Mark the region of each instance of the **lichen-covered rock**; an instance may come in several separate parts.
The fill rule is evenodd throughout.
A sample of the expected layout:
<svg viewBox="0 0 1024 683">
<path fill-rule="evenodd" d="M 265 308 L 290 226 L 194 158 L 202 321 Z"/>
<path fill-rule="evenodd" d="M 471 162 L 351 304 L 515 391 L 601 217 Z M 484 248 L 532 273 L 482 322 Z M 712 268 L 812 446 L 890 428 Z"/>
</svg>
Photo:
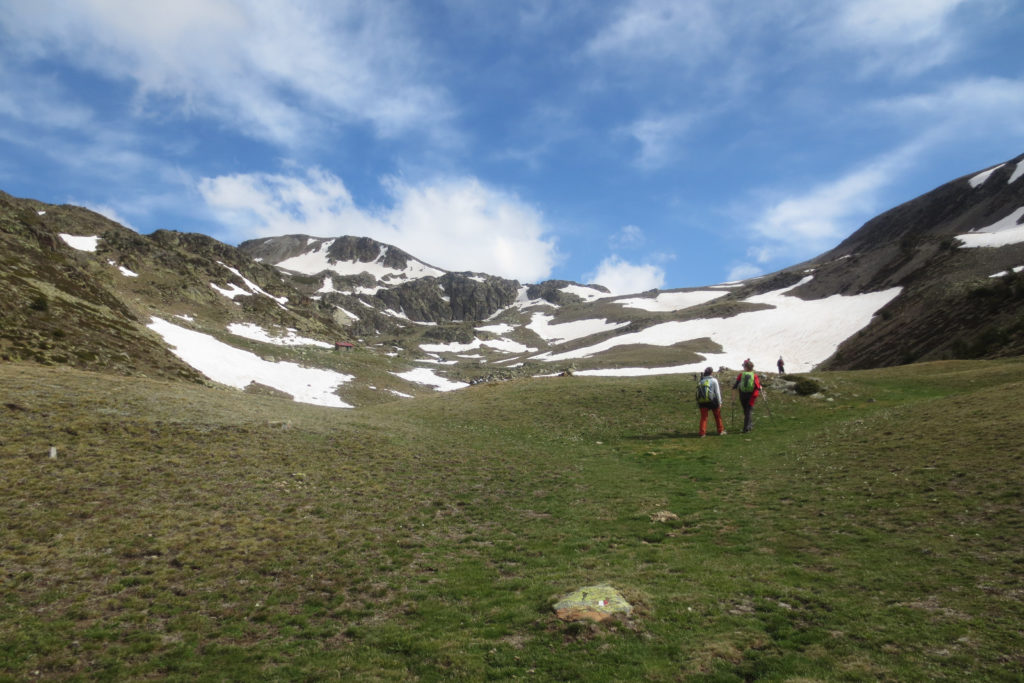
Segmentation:
<svg viewBox="0 0 1024 683">
<path fill-rule="evenodd" d="M 555 614 L 561 619 L 568 621 L 588 620 L 598 622 L 604 621 L 618 614 L 629 615 L 632 611 L 632 607 L 614 587 L 607 585 L 596 585 L 581 588 L 564 597 L 554 605 Z"/>
</svg>

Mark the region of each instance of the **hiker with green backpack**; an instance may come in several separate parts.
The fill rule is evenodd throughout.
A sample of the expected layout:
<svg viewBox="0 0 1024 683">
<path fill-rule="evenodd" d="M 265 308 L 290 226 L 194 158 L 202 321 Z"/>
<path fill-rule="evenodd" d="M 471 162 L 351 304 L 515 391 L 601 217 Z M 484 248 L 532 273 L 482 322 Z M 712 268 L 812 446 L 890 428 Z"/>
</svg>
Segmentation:
<svg viewBox="0 0 1024 683">
<path fill-rule="evenodd" d="M 706 434 L 709 410 L 714 416 L 719 436 L 726 434 L 721 415 L 722 398 L 718 381 L 713 375 L 712 367 L 706 367 L 697 385 L 696 399 L 700 410 L 699 437 L 703 438 Z"/>
<path fill-rule="evenodd" d="M 743 363 L 743 371 L 738 375 L 732 390 L 738 390 L 739 398 L 744 414 L 743 434 L 749 432 L 753 429 L 753 406 L 762 389 L 759 377 L 754 371 L 754 365 L 750 359 L 746 359 Z"/>
</svg>

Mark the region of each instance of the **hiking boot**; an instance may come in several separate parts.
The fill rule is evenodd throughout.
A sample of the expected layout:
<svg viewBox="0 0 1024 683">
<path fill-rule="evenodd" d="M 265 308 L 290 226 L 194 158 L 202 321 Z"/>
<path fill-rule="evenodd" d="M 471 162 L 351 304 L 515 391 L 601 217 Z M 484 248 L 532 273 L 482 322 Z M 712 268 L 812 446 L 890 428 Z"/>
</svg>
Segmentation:
<svg viewBox="0 0 1024 683">
<path fill-rule="evenodd" d="M 728 433 L 724 430 L 718 433 L 719 436 L 723 436 L 727 434 Z"/>
</svg>

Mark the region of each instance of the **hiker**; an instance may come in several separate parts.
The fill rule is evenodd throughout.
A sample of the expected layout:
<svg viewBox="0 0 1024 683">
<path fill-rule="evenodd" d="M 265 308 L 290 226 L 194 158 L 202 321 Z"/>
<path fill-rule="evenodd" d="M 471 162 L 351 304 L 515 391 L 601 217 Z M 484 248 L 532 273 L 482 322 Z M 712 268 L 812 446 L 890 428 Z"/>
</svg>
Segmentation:
<svg viewBox="0 0 1024 683">
<path fill-rule="evenodd" d="M 714 414 L 718 435 L 721 436 L 726 434 L 721 415 L 722 398 L 718 381 L 713 375 L 712 367 L 706 367 L 698 383 L 697 392 L 697 402 L 700 409 L 699 437 L 703 438 L 706 434 L 706 430 L 709 410 Z"/>
<path fill-rule="evenodd" d="M 781 376 L 785 373 L 784 368 L 784 361 L 782 357 L 780 356 L 777 362 L 778 371 Z"/>
<path fill-rule="evenodd" d="M 754 365 L 748 357 L 743 363 L 744 370 L 737 377 L 732 390 L 738 390 L 739 398 L 744 414 L 743 434 L 749 432 L 753 429 L 753 406 L 762 389 L 759 377 L 754 371 Z"/>
</svg>

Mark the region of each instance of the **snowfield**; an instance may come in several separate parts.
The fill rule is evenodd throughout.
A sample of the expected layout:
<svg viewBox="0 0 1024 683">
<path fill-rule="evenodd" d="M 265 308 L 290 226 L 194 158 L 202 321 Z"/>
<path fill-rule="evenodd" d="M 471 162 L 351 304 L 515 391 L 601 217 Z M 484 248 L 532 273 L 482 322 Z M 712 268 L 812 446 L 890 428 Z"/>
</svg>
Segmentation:
<svg viewBox="0 0 1024 683">
<path fill-rule="evenodd" d="M 558 344 L 621 328 L 630 324 L 629 322 L 611 323 L 604 319 L 596 319 L 575 321 L 563 323 L 551 323 L 553 316 L 543 313 L 534 313 L 527 327 L 547 342 L 553 344 Z"/>
<path fill-rule="evenodd" d="M 454 342 L 447 344 L 421 344 L 420 349 L 429 353 L 462 353 L 480 348 L 485 347 L 508 353 L 532 353 L 538 349 L 528 347 L 520 343 L 504 338 L 492 340 L 483 340 L 476 338 L 473 342 L 467 343 Z"/>
<path fill-rule="evenodd" d="M 807 372 L 832 355 L 841 343 L 868 324 L 875 313 L 900 293 L 900 288 L 853 296 L 835 295 L 821 300 L 805 301 L 785 293 L 809 281 L 809 277 L 793 286 L 746 299 L 751 303 L 769 304 L 774 308 L 743 313 L 732 317 L 661 323 L 636 333 L 624 334 L 591 346 L 556 354 L 548 353 L 537 355 L 534 359 L 552 362 L 590 357 L 618 346 L 636 344 L 671 346 L 679 342 L 707 337 L 722 347 L 723 352 L 706 354 L 701 362 L 658 368 L 629 368 L 577 371 L 581 375 L 627 376 L 697 372 L 708 366 L 739 367 L 744 359 L 750 358 L 761 371 L 773 371 L 778 357 L 783 356 L 790 372 Z"/>
<path fill-rule="evenodd" d="M 409 382 L 431 386 L 440 391 L 451 391 L 464 388 L 470 385 L 466 383 L 460 382 L 454 382 L 438 375 L 428 368 L 415 368 L 409 371 L 398 373 L 390 373 Z"/>
<path fill-rule="evenodd" d="M 383 265 L 388 250 L 386 246 L 382 247 L 376 259 L 372 262 L 350 261 L 330 261 L 327 254 L 335 239 L 321 243 L 317 249 L 285 260 L 276 264 L 277 267 L 309 275 L 314 275 L 328 270 L 341 275 L 358 275 L 365 272 L 371 274 L 380 281 L 387 278 L 414 279 L 430 276 L 437 277 L 444 275 L 445 271 L 433 268 L 411 258 L 406 269 L 394 269 Z"/>
<path fill-rule="evenodd" d="M 694 306 L 702 304 L 727 295 L 727 291 L 705 291 L 675 292 L 663 292 L 652 298 L 641 297 L 637 298 L 621 299 L 614 302 L 628 308 L 633 308 L 653 312 L 665 312 L 682 310 Z"/>
<path fill-rule="evenodd" d="M 296 330 L 288 328 L 285 335 L 273 336 L 261 327 L 252 323 L 233 323 L 228 325 L 228 331 L 235 335 L 252 340 L 283 346 L 294 346 L 299 345 L 314 346 L 324 348 L 333 348 L 333 344 L 309 338 L 297 336 Z"/>
<path fill-rule="evenodd" d="M 353 376 L 328 370 L 308 368 L 289 362 L 269 362 L 250 352 L 234 348 L 208 335 L 187 329 L 158 318 L 152 318 L 149 328 L 160 334 L 176 356 L 212 380 L 242 390 L 253 381 L 290 394 L 295 401 L 330 407 L 352 408 L 334 393 L 338 387 L 352 380 Z"/>
</svg>

